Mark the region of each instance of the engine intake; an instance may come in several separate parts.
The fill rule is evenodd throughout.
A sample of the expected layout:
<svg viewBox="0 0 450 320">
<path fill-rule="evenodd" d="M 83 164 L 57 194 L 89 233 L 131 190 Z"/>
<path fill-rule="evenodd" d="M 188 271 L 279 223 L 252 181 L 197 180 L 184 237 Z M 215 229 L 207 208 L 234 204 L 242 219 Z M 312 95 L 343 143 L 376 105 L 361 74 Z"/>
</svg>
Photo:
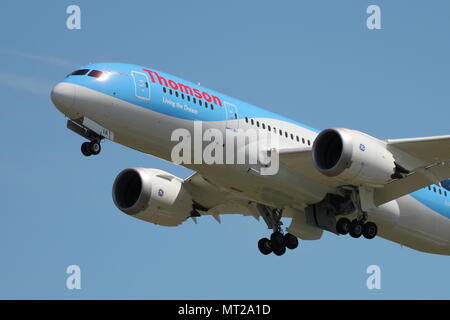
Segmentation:
<svg viewBox="0 0 450 320">
<path fill-rule="evenodd" d="M 192 209 L 192 198 L 183 185 L 183 180 L 164 171 L 155 169 L 139 168 L 128 168 L 119 173 L 114 182 L 112 190 L 112 194 L 113 200 L 117 208 L 123 212 L 136 218 L 161 225 L 172 226 L 178 225 L 188 218 Z"/>
<path fill-rule="evenodd" d="M 315 168 L 326 176 L 335 177 L 346 183 L 361 185 L 382 185 L 391 180 L 393 175 L 396 171 L 396 165 L 392 154 L 387 150 L 384 142 L 371 136 L 361 132 L 353 130 L 341 128 L 331 128 L 323 131 L 318 135 L 314 142 L 312 149 L 312 157 Z"/>
<path fill-rule="evenodd" d="M 147 190 L 150 192 L 143 192 L 143 187 L 144 183 L 140 175 L 136 169 L 126 169 L 119 174 L 116 179 L 113 188 L 113 198 L 116 205 L 120 210 L 128 214 L 134 214 L 140 211 L 144 205 L 148 203 L 150 196 L 151 190 Z M 151 185 L 147 187 L 151 188 Z"/>
</svg>

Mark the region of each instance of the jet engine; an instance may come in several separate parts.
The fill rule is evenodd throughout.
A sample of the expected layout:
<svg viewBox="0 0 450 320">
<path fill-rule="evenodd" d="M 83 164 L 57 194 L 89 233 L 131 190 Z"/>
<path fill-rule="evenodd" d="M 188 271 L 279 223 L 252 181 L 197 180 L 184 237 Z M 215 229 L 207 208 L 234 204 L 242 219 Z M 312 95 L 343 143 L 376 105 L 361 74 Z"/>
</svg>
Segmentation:
<svg viewBox="0 0 450 320">
<path fill-rule="evenodd" d="M 180 224 L 188 218 L 192 209 L 192 198 L 186 189 L 183 185 L 183 180 L 164 171 L 156 169 L 140 168 L 128 168 L 119 173 L 114 182 L 112 192 L 113 200 L 117 208 L 123 212 L 133 217 L 160 225 L 169 226 L 175 226 Z"/>
<path fill-rule="evenodd" d="M 315 168 L 326 176 L 335 177 L 345 183 L 349 184 L 358 185 L 379 186 L 385 184 L 398 174 L 398 168 L 391 152 L 387 150 L 386 145 L 383 141 L 361 132 L 353 130 L 341 128 L 331 128 L 323 131 L 318 135 L 314 142 L 312 149 L 312 157 Z"/>
</svg>

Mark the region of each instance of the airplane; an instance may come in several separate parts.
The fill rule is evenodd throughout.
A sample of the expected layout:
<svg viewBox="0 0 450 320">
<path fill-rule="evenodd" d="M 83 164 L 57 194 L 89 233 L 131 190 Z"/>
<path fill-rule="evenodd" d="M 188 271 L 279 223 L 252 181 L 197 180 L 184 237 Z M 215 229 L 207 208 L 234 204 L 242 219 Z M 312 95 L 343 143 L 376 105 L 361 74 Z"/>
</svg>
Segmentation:
<svg viewBox="0 0 450 320">
<path fill-rule="evenodd" d="M 173 139 L 173 132 L 181 128 L 193 135 L 197 125 L 201 123 L 201 136 L 213 130 L 222 134 L 237 137 L 251 130 L 276 136 L 278 141 L 273 143 L 262 134 L 257 136 L 256 142 L 266 142 L 267 147 L 261 147 L 258 152 L 277 157 L 279 164 L 275 174 L 262 174 L 268 162 L 222 163 L 186 162 L 183 166 L 194 171 L 192 175 L 182 178 L 155 168 L 128 168 L 117 174 L 112 189 L 112 198 L 117 208 L 129 216 L 163 226 L 178 226 L 187 220 L 209 215 L 219 222 L 222 214 L 241 214 L 263 220 L 272 234 L 258 241 L 257 246 L 263 255 L 273 254 L 280 256 L 299 246 L 299 240 L 318 240 L 327 231 L 339 236 L 347 234 L 354 238 L 372 239 L 378 236 L 422 252 L 445 255 L 450 255 L 450 135 L 400 139 L 380 139 L 359 131 L 346 128 L 315 129 L 290 119 L 169 74 L 148 67 L 122 63 L 94 63 L 75 70 L 54 86 L 51 92 L 51 101 L 67 119 L 67 127 L 87 140 L 81 146 L 81 153 L 86 156 L 99 155 L 102 141 L 109 140 L 167 161 L 172 161 L 174 147 L 181 141 Z M 230 141 L 217 141 L 215 148 L 226 150 Z M 246 154 L 247 150 L 233 146 L 232 150 Z M 286 229 L 282 222 L 289 219 L 291 223 Z"/>
</svg>

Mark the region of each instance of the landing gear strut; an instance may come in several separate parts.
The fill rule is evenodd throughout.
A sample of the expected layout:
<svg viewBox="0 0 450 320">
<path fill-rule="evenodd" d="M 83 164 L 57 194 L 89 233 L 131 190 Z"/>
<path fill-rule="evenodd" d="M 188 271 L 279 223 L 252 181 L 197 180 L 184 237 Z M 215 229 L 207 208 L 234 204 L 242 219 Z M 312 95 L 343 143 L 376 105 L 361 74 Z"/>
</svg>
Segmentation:
<svg viewBox="0 0 450 320">
<path fill-rule="evenodd" d="M 258 247 L 261 253 L 267 255 L 273 252 L 275 255 L 279 256 L 283 255 L 286 251 L 286 249 L 294 249 L 298 247 L 298 239 L 293 235 L 289 233 L 284 234 L 281 225 L 282 225 L 281 218 L 282 214 L 281 210 L 268 208 L 268 207 L 258 204 L 258 210 L 266 223 L 269 229 L 274 230 L 270 237 L 270 241 L 268 238 L 264 238 L 260 239 L 258 243 Z"/>
<path fill-rule="evenodd" d="M 94 140 L 90 142 L 84 142 L 81 146 L 81 151 L 84 156 L 98 155 L 101 151 L 101 147 L 100 142 L 99 140 Z"/>
</svg>

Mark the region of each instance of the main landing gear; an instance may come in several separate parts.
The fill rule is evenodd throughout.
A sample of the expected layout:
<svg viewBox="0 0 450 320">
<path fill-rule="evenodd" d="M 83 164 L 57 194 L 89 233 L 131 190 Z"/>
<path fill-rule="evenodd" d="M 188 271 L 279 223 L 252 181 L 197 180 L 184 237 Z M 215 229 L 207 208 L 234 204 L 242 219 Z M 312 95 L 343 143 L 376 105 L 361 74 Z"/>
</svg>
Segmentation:
<svg viewBox="0 0 450 320">
<path fill-rule="evenodd" d="M 284 234 L 281 227 L 282 224 L 281 219 L 282 214 L 281 210 L 275 209 L 270 208 L 266 206 L 258 204 L 257 208 L 267 225 L 269 229 L 274 230 L 269 239 L 267 238 L 263 238 L 258 241 L 258 247 L 260 251 L 263 255 L 267 255 L 273 252 L 276 256 L 282 256 L 286 251 L 286 249 L 293 249 L 297 248 L 299 243 L 297 237 L 289 233 Z"/>
<path fill-rule="evenodd" d="M 377 234 L 378 229 L 376 224 L 372 222 L 364 222 L 364 219 L 359 220 L 355 219 L 351 221 L 346 218 L 342 218 L 337 221 L 336 230 L 339 234 L 343 235 L 350 234 L 351 237 L 356 238 L 363 236 L 367 239 L 373 239 Z"/>
<path fill-rule="evenodd" d="M 376 237 L 378 230 L 377 225 L 373 222 L 368 222 L 368 214 L 362 208 L 360 194 L 357 188 L 350 188 L 350 199 L 352 203 L 356 213 L 356 218 L 351 221 L 346 218 L 341 218 L 337 221 L 336 226 L 336 233 L 343 235 L 350 234 L 350 236 L 354 238 L 358 238 L 362 236 L 367 239 L 372 239 Z"/>
<path fill-rule="evenodd" d="M 299 241 L 298 243 L 298 238 L 291 234 L 287 233 L 283 235 L 279 230 L 271 234 L 270 240 L 267 238 L 263 238 L 259 240 L 258 245 L 259 250 L 262 254 L 267 255 L 273 252 L 275 255 L 279 256 L 283 255 L 286 251 L 287 248 L 292 250 L 298 247 Z"/>
<path fill-rule="evenodd" d="M 99 140 L 94 140 L 90 142 L 86 142 L 82 143 L 81 147 L 81 151 L 84 156 L 98 155 L 101 151 L 101 147 L 100 142 Z"/>
</svg>

